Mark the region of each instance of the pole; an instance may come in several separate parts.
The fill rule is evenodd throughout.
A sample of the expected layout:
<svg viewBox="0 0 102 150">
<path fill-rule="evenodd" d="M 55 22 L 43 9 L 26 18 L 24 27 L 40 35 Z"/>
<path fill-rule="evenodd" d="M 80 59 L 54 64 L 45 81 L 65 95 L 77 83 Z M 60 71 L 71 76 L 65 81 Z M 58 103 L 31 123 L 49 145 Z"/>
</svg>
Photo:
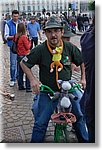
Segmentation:
<svg viewBox="0 0 102 150">
<path fill-rule="evenodd" d="M 19 0 L 17 0 L 17 2 L 18 12 L 20 10 L 19 5 Z"/>
<path fill-rule="evenodd" d="M 68 19 L 69 17 L 69 1 L 68 3 Z"/>
</svg>

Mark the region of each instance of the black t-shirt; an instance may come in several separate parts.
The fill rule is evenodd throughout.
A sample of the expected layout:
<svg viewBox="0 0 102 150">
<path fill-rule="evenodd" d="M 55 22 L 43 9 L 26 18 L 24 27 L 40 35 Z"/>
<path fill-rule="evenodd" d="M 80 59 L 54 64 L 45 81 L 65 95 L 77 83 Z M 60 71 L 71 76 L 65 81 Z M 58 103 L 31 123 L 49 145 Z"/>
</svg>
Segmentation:
<svg viewBox="0 0 102 150">
<path fill-rule="evenodd" d="M 39 65 L 39 75 L 41 83 L 48 86 L 54 90 L 55 91 L 59 90 L 58 89 L 56 82 L 56 73 L 54 68 L 54 70 L 51 74 L 50 71 L 50 65 L 52 62 L 52 55 L 49 51 L 46 41 L 45 42 L 39 45 L 33 49 L 32 49 L 30 54 L 24 57 L 23 62 L 27 67 L 32 68 L 35 64 Z M 63 68 L 58 74 L 59 79 L 66 81 L 70 80 L 71 78 L 72 73 L 71 68 L 71 63 L 73 62 L 78 66 L 82 64 L 82 58 L 80 50 L 74 45 L 69 42 L 64 42 L 63 47 L 62 57 L 60 62 L 62 63 L 63 67 Z"/>
</svg>

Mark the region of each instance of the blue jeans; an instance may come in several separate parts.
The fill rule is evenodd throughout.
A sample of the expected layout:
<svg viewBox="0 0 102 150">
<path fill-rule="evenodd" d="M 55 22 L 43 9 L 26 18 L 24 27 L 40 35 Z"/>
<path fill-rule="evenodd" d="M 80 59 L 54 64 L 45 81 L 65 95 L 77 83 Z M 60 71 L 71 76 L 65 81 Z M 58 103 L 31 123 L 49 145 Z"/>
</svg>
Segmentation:
<svg viewBox="0 0 102 150">
<path fill-rule="evenodd" d="M 44 142 L 44 139 L 45 135 L 49 120 L 50 120 L 51 116 L 53 113 L 58 103 L 58 100 L 52 101 L 51 100 L 47 94 L 45 93 L 40 93 L 40 95 L 35 96 L 34 101 L 34 103 L 32 109 L 35 119 L 34 125 L 33 129 L 31 142 L 34 143 Z M 76 90 L 73 94 L 79 98 L 75 101 L 76 100 L 71 100 L 72 104 L 72 113 L 75 114 L 75 115 L 77 119 L 76 123 L 74 123 L 74 126 L 78 140 L 78 142 L 83 143 L 88 142 L 88 133 L 86 129 L 86 126 L 83 114 L 82 114 L 80 106 L 80 101 L 82 94 L 79 90 Z"/>
<path fill-rule="evenodd" d="M 10 80 L 12 81 L 16 81 L 17 75 L 17 54 L 12 53 L 11 49 L 10 51 Z"/>
<path fill-rule="evenodd" d="M 24 74 L 24 73 L 19 63 L 18 64 L 18 84 L 19 88 L 23 88 L 24 86 L 23 78 Z M 26 80 L 25 85 L 26 83 L 26 89 L 30 89 L 31 87 L 30 86 L 30 82 L 28 78 L 27 77 L 26 75 Z"/>
<path fill-rule="evenodd" d="M 75 96 L 79 98 L 76 100 L 74 100 L 70 99 L 72 104 L 72 112 L 76 117 L 76 121 L 73 125 L 76 133 L 77 139 L 78 137 L 78 142 L 81 143 L 88 143 L 88 131 L 87 130 L 85 118 L 81 110 L 80 102 L 81 100 L 82 95 L 83 95 L 81 91 L 77 89 L 73 92 L 74 97 Z"/>
<path fill-rule="evenodd" d="M 31 42 L 31 48 L 30 49 L 34 48 L 33 47 L 33 42 L 35 46 L 38 45 L 38 37 L 32 37 Z"/>
<path fill-rule="evenodd" d="M 52 101 L 51 100 L 47 93 L 42 93 L 41 91 L 40 95 L 35 96 L 34 100 L 34 104 L 33 105 L 32 110 L 34 114 L 35 119 L 34 124 L 32 136 L 31 143 L 39 143 L 44 142 L 44 139 L 46 132 L 49 121 L 51 119 L 51 115 L 52 115 L 54 111 L 57 106 L 58 102 L 58 100 Z"/>
</svg>

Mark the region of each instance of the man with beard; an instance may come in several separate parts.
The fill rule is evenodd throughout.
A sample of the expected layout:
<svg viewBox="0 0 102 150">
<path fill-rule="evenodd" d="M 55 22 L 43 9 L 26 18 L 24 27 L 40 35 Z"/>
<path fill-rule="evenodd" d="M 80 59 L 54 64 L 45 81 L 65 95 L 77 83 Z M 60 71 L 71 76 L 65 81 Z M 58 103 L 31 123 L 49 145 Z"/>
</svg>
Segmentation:
<svg viewBox="0 0 102 150">
<path fill-rule="evenodd" d="M 80 64 L 82 73 L 81 74 L 81 84 L 82 82 L 85 87 L 85 77 L 84 66 L 81 55 L 80 51 L 78 49 L 74 49 L 74 47 L 71 43 L 62 41 L 62 37 L 63 33 L 64 33 L 62 24 L 60 19 L 58 16 L 52 15 L 48 20 L 45 25 L 44 31 L 47 38 L 47 40 L 33 49 L 32 49 L 30 54 L 23 58 L 23 59 L 20 64 L 22 68 L 27 75 L 30 81 L 32 92 L 37 95 L 34 98 L 34 103 L 32 108 L 34 115 L 35 120 L 33 130 L 31 142 L 34 143 L 39 143 L 44 142 L 44 140 L 48 124 L 52 114 L 57 106 L 58 102 L 58 99 L 52 102 L 50 96 L 49 98 L 49 93 L 45 92 L 40 92 L 40 84 L 46 85 L 50 87 L 54 92 L 60 91 L 59 86 L 57 82 L 58 79 L 62 80 L 67 81 L 71 79 L 72 72 L 71 71 L 71 63 L 74 62 L 78 67 Z M 77 109 L 81 108 L 76 105 L 72 108 L 72 110 L 76 116 L 79 121 L 75 123 L 79 127 L 81 132 L 81 136 L 77 130 L 78 139 L 80 139 L 79 143 L 80 142 L 84 142 L 83 143 L 88 141 L 87 132 L 86 134 L 85 124 L 83 120 L 83 114 Z M 54 53 L 53 52 L 57 49 L 55 48 L 60 49 L 61 58 L 60 56 L 60 63 L 62 64 L 62 68 L 58 68 L 58 71 L 56 65 L 51 72 L 51 65 L 53 61 L 53 57 Z M 38 80 L 33 74 L 31 70 L 31 69 L 35 64 L 39 65 L 39 75 L 40 79 Z M 78 95 L 75 91 L 74 95 Z M 81 98 L 80 94 L 77 96 Z"/>
</svg>

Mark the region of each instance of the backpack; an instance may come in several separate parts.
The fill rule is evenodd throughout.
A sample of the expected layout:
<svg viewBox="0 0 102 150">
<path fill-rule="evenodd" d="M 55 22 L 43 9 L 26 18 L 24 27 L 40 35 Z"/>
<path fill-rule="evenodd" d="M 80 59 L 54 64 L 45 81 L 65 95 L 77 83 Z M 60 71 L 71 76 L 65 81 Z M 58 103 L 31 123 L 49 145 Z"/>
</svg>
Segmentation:
<svg viewBox="0 0 102 150">
<path fill-rule="evenodd" d="M 15 34 L 14 36 L 14 40 L 12 42 L 11 49 L 12 53 L 17 54 L 17 49 L 18 37 L 16 41 L 15 40 Z"/>
</svg>

